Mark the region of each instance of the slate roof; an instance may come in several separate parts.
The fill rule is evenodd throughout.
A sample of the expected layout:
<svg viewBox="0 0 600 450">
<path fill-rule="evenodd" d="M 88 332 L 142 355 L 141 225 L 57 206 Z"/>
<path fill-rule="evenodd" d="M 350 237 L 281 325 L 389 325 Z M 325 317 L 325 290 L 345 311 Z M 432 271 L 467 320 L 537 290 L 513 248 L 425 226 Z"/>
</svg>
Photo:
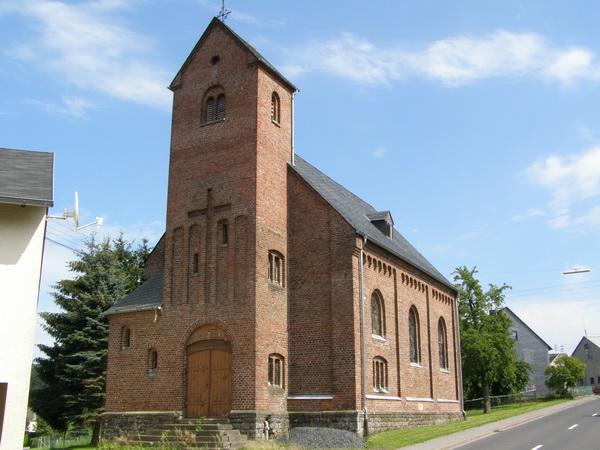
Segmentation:
<svg viewBox="0 0 600 450">
<path fill-rule="evenodd" d="M 53 185 L 54 153 L 0 148 L 0 202 L 7 203 L 38 205 L 49 207 L 53 206 Z"/>
<path fill-rule="evenodd" d="M 153 310 L 161 306 L 163 302 L 162 298 L 163 290 L 163 272 L 157 273 L 135 290 L 122 299 L 110 308 L 104 312 L 104 315 L 109 315 L 127 312 L 135 312 Z"/>
<path fill-rule="evenodd" d="M 511 320 L 520 322 L 520 324 L 526 328 L 540 341 L 549 349 L 547 350 L 552 350 L 552 347 L 547 344 L 538 334 L 534 331 L 521 319 L 508 307 L 505 307 L 501 309 L 511 318 Z"/>
<path fill-rule="evenodd" d="M 295 156 L 295 164 L 290 166 L 353 227 L 358 234 L 367 236 L 369 242 L 374 243 L 405 261 L 420 269 L 456 292 L 456 288 L 395 229 L 390 239 L 374 225 L 369 218 L 378 216 L 378 212 L 370 205 L 321 172 L 296 154 Z"/>
</svg>

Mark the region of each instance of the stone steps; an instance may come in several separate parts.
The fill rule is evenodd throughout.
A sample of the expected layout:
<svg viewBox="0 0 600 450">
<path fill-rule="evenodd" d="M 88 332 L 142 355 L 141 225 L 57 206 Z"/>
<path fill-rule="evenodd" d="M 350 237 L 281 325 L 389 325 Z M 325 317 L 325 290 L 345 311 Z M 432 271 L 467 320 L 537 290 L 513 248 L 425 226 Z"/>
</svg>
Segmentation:
<svg viewBox="0 0 600 450">
<path fill-rule="evenodd" d="M 145 433 L 136 437 L 136 444 L 149 447 L 178 448 L 192 449 L 197 448 L 236 449 L 247 443 L 247 437 L 233 428 L 228 419 L 182 419 L 174 423 L 168 423 L 150 429 Z"/>
</svg>

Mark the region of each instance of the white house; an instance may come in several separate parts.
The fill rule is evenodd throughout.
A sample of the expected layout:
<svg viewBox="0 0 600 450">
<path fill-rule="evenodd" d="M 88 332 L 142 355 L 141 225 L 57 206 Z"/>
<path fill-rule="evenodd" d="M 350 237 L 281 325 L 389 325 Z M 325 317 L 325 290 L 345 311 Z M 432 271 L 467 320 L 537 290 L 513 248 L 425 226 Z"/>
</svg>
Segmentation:
<svg viewBox="0 0 600 450">
<path fill-rule="evenodd" d="M 53 171 L 54 153 L 4 149 L 0 148 L 0 449 L 13 449 L 22 448 L 25 428 L 37 308 L 46 224 L 47 209 L 53 205 Z"/>
</svg>

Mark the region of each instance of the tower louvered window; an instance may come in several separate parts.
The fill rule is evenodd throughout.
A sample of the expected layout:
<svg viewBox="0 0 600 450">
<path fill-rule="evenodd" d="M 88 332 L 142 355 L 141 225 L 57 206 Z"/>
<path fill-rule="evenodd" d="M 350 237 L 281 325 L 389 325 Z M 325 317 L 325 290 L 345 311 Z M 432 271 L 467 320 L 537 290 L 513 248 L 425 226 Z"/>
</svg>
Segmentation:
<svg viewBox="0 0 600 450">
<path fill-rule="evenodd" d="M 219 120 L 224 118 L 225 116 L 225 96 L 226 95 L 222 94 L 217 97 L 217 106 L 216 119 Z"/>
<path fill-rule="evenodd" d="M 206 108 L 206 112 L 205 121 L 207 122 L 214 121 L 215 119 L 215 98 L 211 96 L 207 99 Z"/>
</svg>

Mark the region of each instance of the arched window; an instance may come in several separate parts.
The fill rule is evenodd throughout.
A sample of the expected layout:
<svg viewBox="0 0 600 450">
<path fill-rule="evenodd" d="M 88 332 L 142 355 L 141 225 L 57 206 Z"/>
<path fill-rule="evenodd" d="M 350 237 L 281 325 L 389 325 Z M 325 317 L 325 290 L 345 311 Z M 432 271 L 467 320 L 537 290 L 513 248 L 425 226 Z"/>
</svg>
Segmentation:
<svg viewBox="0 0 600 450">
<path fill-rule="evenodd" d="M 268 256 L 268 277 L 269 281 L 280 286 L 284 286 L 284 272 L 285 268 L 283 255 L 277 251 L 271 250 Z"/>
<path fill-rule="evenodd" d="M 416 364 L 421 364 L 420 338 L 419 321 L 418 314 L 416 308 L 412 306 L 409 312 L 409 333 L 410 355 L 410 362 Z"/>
<path fill-rule="evenodd" d="M 376 336 L 385 337 L 385 324 L 384 309 L 383 300 L 380 294 L 377 291 L 373 293 L 371 300 L 371 309 L 372 331 L 372 335 Z"/>
<path fill-rule="evenodd" d="M 158 366 L 158 355 L 156 349 L 150 349 L 148 355 L 148 373 L 151 374 L 156 374 Z"/>
<path fill-rule="evenodd" d="M 271 102 L 271 117 L 272 121 L 278 124 L 280 123 L 280 100 L 278 94 L 275 92 L 273 92 Z"/>
<path fill-rule="evenodd" d="M 275 354 L 269 355 L 268 368 L 268 383 L 272 386 L 284 387 L 284 359 L 281 355 Z"/>
<path fill-rule="evenodd" d="M 202 123 L 208 123 L 223 119 L 225 116 L 225 96 L 222 87 L 217 86 L 210 89 L 206 95 L 202 107 L 203 108 L 202 115 Z"/>
<path fill-rule="evenodd" d="M 438 342 L 439 360 L 440 368 L 444 369 L 448 369 L 448 351 L 447 338 L 446 327 L 444 319 L 440 317 L 438 324 Z"/>
<path fill-rule="evenodd" d="M 121 347 L 122 351 L 124 351 L 129 350 L 131 342 L 131 330 L 128 326 L 124 326 L 121 331 Z"/>
<path fill-rule="evenodd" d="M 384 358 L 380 357 L 373 358 L 373 388 L 374 392 L 389 393 L 388 384 L 388 377 L 387 362 Z"/>
</svg>

